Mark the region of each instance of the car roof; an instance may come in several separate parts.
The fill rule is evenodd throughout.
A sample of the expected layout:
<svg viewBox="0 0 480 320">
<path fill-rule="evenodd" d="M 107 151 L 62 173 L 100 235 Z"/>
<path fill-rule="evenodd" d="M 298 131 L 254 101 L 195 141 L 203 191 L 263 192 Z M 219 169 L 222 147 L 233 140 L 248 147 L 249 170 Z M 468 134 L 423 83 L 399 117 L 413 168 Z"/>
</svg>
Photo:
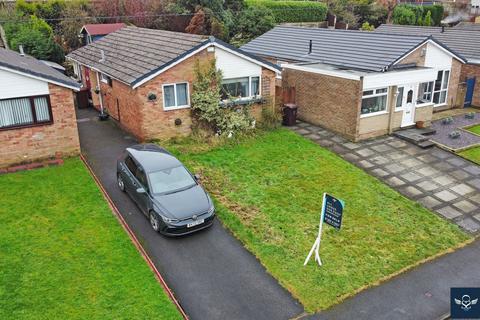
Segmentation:
<svg viewBox="0 0 480 320">
<path fill-rule="evenodd" d="M 151 172 L 165 169 L 175 167 L 182 165 L 182 163 L 165 149 L 158 146 L 154 144 L 139 144 L 130 147 L 126 149 L 140 164 L 146 172 Z"/>
</svg>

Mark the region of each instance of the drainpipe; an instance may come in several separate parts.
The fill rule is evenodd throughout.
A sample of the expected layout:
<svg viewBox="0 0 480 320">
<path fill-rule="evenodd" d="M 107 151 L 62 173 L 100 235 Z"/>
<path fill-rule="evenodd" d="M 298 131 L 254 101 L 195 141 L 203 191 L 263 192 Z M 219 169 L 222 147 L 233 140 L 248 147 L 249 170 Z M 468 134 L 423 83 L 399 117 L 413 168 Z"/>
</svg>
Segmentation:
<svg viewBox="0 0 480 320">
<path fill-rule="evenodd" d="M 103 116 L 104 114 L 103 98 L 102 95 L 100 82 L 99 73 L 98 70 L 96 73 L 97 85 L 99 93 L 98 92 L 100 104 L 100 116 Z"/>
</svg>

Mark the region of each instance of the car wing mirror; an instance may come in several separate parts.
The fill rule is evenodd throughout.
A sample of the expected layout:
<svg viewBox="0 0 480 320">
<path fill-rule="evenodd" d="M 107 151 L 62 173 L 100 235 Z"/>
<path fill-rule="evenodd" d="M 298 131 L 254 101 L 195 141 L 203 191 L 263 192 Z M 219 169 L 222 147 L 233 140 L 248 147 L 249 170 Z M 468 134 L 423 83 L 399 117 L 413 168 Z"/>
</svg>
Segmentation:
<svg viewBox="0 0 480 320">
<path fill-rule="evenodd" d="M 137 187 L 136 192 L 140 194 L 146 193 L 146 190 L 142 187 L 138 188 Z"/>
</svg>

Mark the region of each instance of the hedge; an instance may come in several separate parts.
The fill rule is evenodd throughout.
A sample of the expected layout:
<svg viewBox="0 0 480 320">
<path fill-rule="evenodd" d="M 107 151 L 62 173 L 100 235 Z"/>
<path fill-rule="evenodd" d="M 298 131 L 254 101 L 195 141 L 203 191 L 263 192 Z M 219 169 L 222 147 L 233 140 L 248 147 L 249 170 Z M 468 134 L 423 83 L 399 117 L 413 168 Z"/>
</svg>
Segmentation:
<svg viewBox="0 0 480 320">
<path fill-rule="evenodd" d="M 433 25 L 438 26 L 440 25 L 443 18 L 444 13 L 444 9 L 442 5 L 430 5 L 420 6 L 416 5 L 402 4 L 395 7 L 393 16 L 395 23 L 404 24 L 419 24 L 419 20 L 424 21 L 426 14 L 430 10 L 433 23 Z M 395 17 L 404 16 L 407 11 L 413 12 L 416 17 L 414 23 L 405 23 L 395 22 Z M 405 20 L 404 18 L 400 18 L 400 20 Z"/>
<path fill-rule="evenodd" d="M 269 8 L 272 12 L 277 23 L 292 22 L 318 22 L 326 20 L 327 7 L 324 3 L 309 1 L 286 1 L 264 0 L 246 0 L 245 3 L 249 6 L 263 6 Z"/>
</svg>

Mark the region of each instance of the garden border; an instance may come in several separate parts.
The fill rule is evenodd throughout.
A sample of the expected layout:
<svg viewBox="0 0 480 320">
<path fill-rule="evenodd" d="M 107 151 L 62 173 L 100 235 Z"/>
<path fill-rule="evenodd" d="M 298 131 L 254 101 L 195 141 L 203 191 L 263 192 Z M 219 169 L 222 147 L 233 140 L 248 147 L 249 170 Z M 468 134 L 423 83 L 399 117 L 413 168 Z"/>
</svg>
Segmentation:
<svg viewBox="0 0 480 320">
<path fill-rule="evenodd" d="M 168 286 L 166 282 L 138 240 L 135 235 L 126 222 L 115 205 L 113 201 L 108 194 L 88 163 L 84 155 L 81 152 L 80 157 L 82 161 L 102 193 L 103 196 L 107 202 L 113 213 L 124 230 L 128 235 L 130 239 L 147 264 L 153 272 L 158 281 L 166 292 L 171 301 L 173 302 L 179 311 L 184 320 L 188 320 L 189 319 L 186 313 L 178 301 L 175 297 L 173 292 Z"/>
</svg>

